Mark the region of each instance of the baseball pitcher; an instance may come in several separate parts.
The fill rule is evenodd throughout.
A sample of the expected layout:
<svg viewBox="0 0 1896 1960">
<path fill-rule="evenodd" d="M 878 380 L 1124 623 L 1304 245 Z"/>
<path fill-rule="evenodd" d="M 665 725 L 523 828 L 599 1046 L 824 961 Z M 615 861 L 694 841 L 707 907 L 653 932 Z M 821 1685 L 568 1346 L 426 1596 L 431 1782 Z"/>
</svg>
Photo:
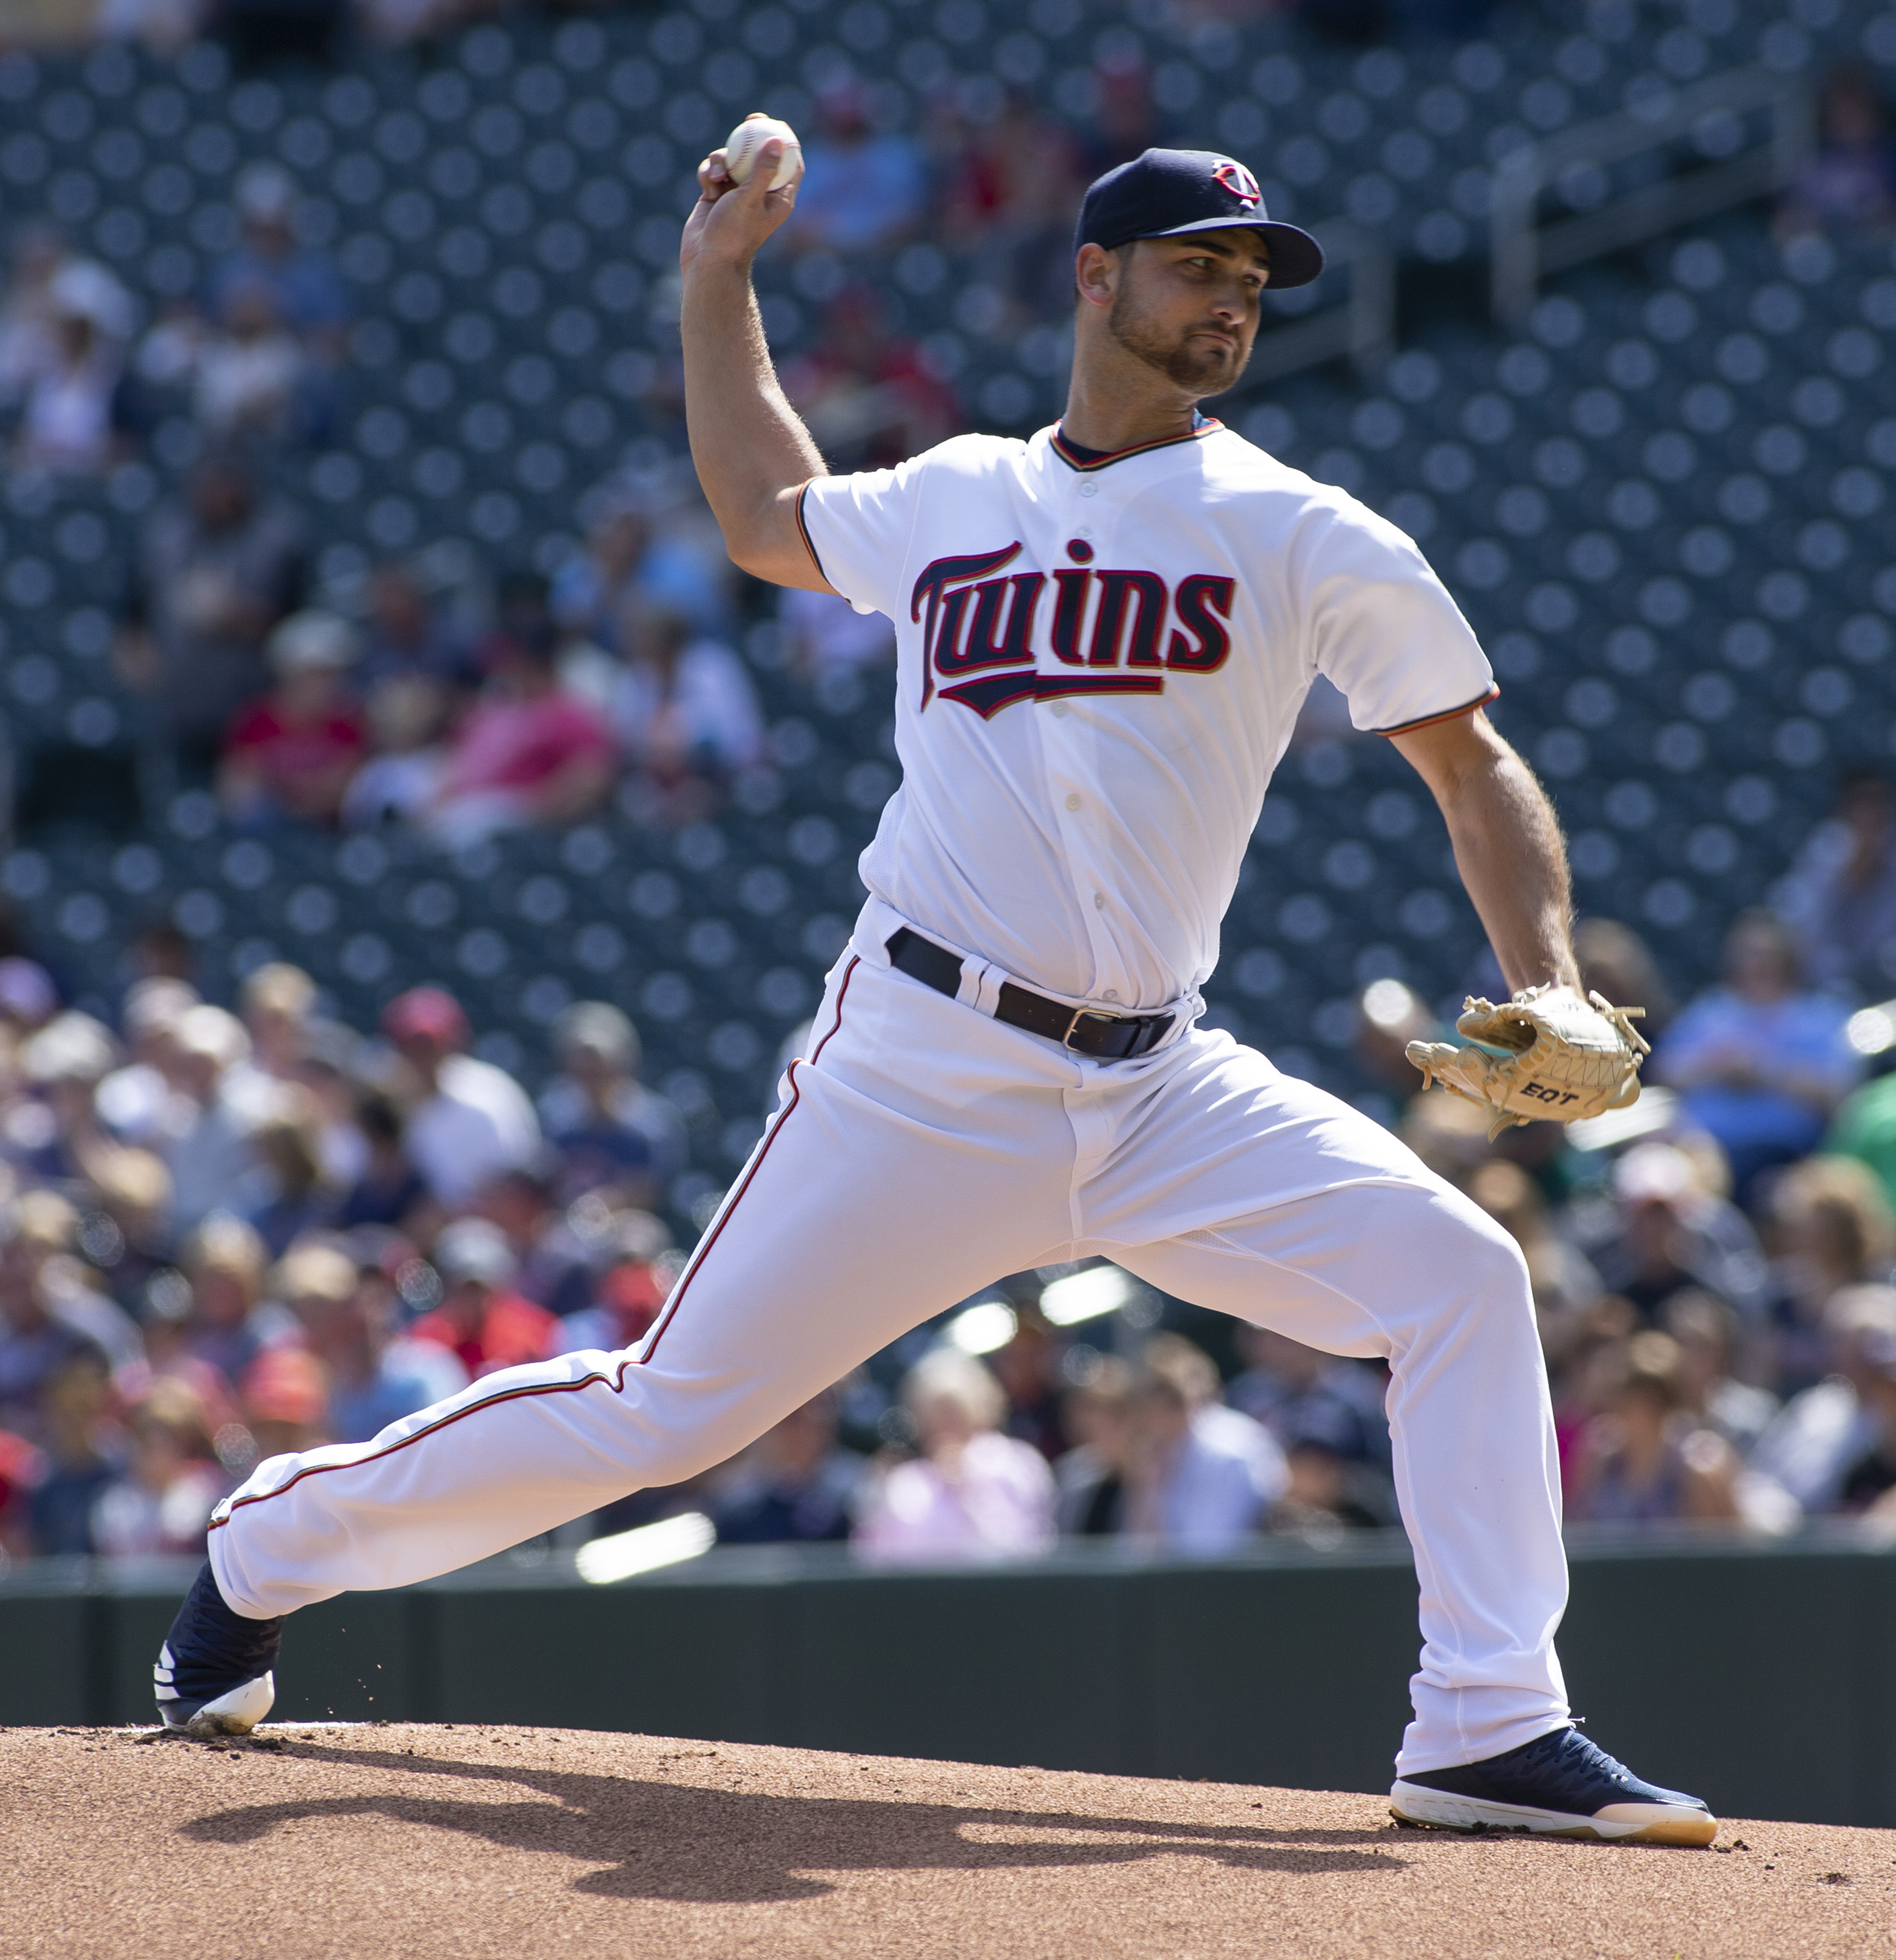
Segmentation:
<svg viewBox="0 0 1896 1960">
<path fill-rule="evenodd" d="M 644 1486 L 673 1484 L 719 1462 L 901 1333 L 1008 1271 L 1104 1255 L 1160 1288 L 1336 1354 L 1385 1359 L 1397 1488 L 1420 1578 L 1420 1659 L 1391 1803 L 1405 1823 L 1703 1845 L 1716 1824 L 1699 1799 L 1640 1781 L 1573 1727 L 1553 1640 L 1567 1598 L 1554 1429 L 1526 1271 L 1508 1235 L 1375 1122 L 1198 1021 L 1226 910 L 1273 773 L 1316 675 L 1342 691 L 1357 727 L 1390 740 L 1433 791 L 1513 1001 L 1470 1004 L 1465 1044 L 1418 1048 L 1419 1065 L 1508 1121 L 1592 1115 L 1636 1095 L 1640 1046 L 1627 1015 L 1579 991 L 1562 838 L 1541 788 L 1482 712 L 1497 689 L 1477 638 L 1411 540 L 1347 495 L 1287 467 L 1199 410 L 1242 374 L 1267 288 L 1305 285 L 1322 268 L 1316 241 L 1268 215 L 1251 171 L 1221 154 L 1153 148 L 1090 187 L 1075 237 L 1076 351 L 1065 414 L 1029 441 L 963 435 L 889 470 L 832 476 L 776 381 L 749 276 L 754 256 L 794 207 L 778 137 L 743 148 L 741 184 L 713 152 L 682 238 L 682 342 L 693 458 L 734 561 L 763 580 L 835 593 L 896 622 L 899 786 L 861 864 L 869 896 L 765 1133 L 643 1343 L 504 1371 L 359 1444 L 270 1459 L 216 1513 L 208 1562 L 160 1657 L 157 1691 L 165 1721 L 201 1732 L 247 1729 L 269 1710 L 282 1617 L 346 1589 L 403 1585 L 485 1557 Z"/>
</svg>

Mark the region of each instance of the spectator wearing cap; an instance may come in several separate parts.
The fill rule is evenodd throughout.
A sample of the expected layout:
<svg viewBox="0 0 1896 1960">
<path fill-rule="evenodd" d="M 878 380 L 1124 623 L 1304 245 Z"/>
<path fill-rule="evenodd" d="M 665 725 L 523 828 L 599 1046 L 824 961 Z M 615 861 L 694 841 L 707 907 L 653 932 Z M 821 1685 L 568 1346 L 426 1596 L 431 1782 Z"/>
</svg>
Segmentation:
<svg viewBox="0 0 1896 1960">
<path fill-rule="evenodd" d="M 1125 1516 L 1129 1532 L 1190 1556 L 1214 1556 L 1234 1550 L 1257 1529 L 1265 1511 L 1283 1495 L 1289 1479 L 1282 1450 L 1263 1425 L 1220 1402 L 1218 1373 L 1207 1355 L 1179 1335 L 1162 1333 L 1147 1343 L 1133 1384 L 1131 1411 L 1134 1435 Z"/>
<path fill-rule="evenodd" d="M 757 1440 L 714 1484 L 709 1507 L 721 1543 L 820 1542 L 847 1539 L 866 1467 L 862 1456 L 839 1445 L 839 1400 L 830 1389 L 793 1411 Z"/>
<path fill-rule="evenodd" d="M 473 1379 L 512 1366 L 545 1359 L 557 1351 L 559 1324 L 555 1317 L 513 1290 L 517 1266 L 504 1233 L 487 1218 L 461 1218 L 445 1227 L 436 1241 L 431 1259 L 445 1288 L 441 1305 L 412 1324 L 412 1338 L 437 1344 L 456 1356 Z"/>
<path fill-rule="evenodd" d="M 279 1098 L 278 1087 L 250 1066 L 250 1042 L 241 1023 L 223 1009 L 200 1004 L 180 1015 L 170 1036 L 178 1087 L 186 1102 L 187 1113 L 178 1128 L 166 1136 L 161 1149 L 173 1181 L 171 1227 L 180 1237 L 230 1201 L 233 1192 L 256 1160 L 252 1138 L 260 1123 L 275 1113 Z"/>
<path fill-rule="evenodd" d="M 70 475 L 96 475 L 124 457 L 133 446 L 137 429 L 135 406 L 127 388 L 122 333 L 126 323 L 125 294 L 115 280 L 90 261 L 72 261 L 62 267 L 49 283 L 51 337 L 31 376 L 21 415 L 14 460 L 18 466 Z"/>
<path fill-rule="evenodd" d="M 1798 949 L 1780 921 L 1766 912 L 1741 914 L 1726 937 L 1723 983 L 1688 1004 L 1656 1050 L 1654 1069 L 1659 1078 L 1679 1090 L 1690 1119 L 1717 1141 L 1730 1163 L 1735 1193 L 1744 1204 L 1760 1173 L 1804 1157 L 1818 1147 L 1830 1119 L 1859 1073 L 1859 1061 L 1844 1036 L 1848 1010 L 1835 998 L 1809 990 L 1802 983 Z"/>
<path fill-rule="evenodd" d="M 357 635 L 346 622 L 331 613 L 307 610 L 287 619 L 272 632 L 265 651 L 275 679 L 271 692 L 241 708 L 231 723 L 218 772 L 218 793 L 227 816 L 237 824 L 264 826 L 285 820 L 332 826 L 339 820 L 345 791 L 368 753 L 368 733 L 360 708 L 345 689 L 345 677 L 357 654 Z"/>
<path fill-rule="evenodd" d="M 326 254 L 298 240 L 296 228 L 297 198 L 295 186 L 288 174 L 275 166 L 262 164 L 247 170 L 238 181 L 236 200 L 241 231 L 239 243 L 215 269 L 208 297 L 212 316 L 224 316 L 234 294 L 259 288 L 269 294 L 275 314 L 318 361 L 337 364 L 345 356 L 348 308 L 344 285 Z"/>
<path fill-rule="evenodd" d="M 17 1103 L 8 1112 L 0 1147 L 33 1178 L 41 1182 L 82 1181 L 96 1175 L 117 1147 L 101 1124 L 95 1105 L 97 1086 L 113 1071 L 119 1059 L 117 1044 L 103 1023 L 76 1010 L 67 1010 L 49 1021 L 28 1040 L 20 1055 L 21 1071 L 36 1099 Z"/>
<path fill-rule="evenodd" d="M 272 1280 L 272 1292 L 295 1315 L 310 1351 L 327 1374 L 329 1440 L 345 1443 L 370 1441 L 393 1422 L 459 1392 L 469 1381 L 468 1372 L 456 1354 L 440 1341 L 396 1333 L 396 1296 L 378 1268 L 364 1271 L 339 1244 L 317 1242 L 293 1247 L 279 1263 Z"/>
<path fill-rule="evenodd" d="M 1583 1247 L 1607 1292 L 1629 1301 L 1649 1323 L 1656 1317 L 1665 1300 L 1682 1287 L 1700 1287 L 1728 1303 L 1751 1328 L 1762 1325 L 1770 1293 L 1767 1264 L 1753 1227 L 1733 1204 L 1708 1187 L 1704 1163 L 1676 1144 L 1655 1139 L 1636 1144 L 1616 1162 L 1611 1176 L 1611 1206 L 1582 1221 Z"/>
<path fill-rule="evenodd" d="M 167 501 L 154 511 L 144 527 L 122 616 L 116 657 L 121 679 L 150 703 L 151 729 L 165 743 L 164 757 L 190 782 L 209 781 L 230 718 L 261 689 L 266 677 L 262 648 L 276 625 L 298 609 L 305 583 L 305 528 L 299 515 L 283 501 L 262 495 L 250 471 L 233 457 L 212 454 L 193 470 L 182 501 Z"/>
<path fill-rule="evenodd" d="M 454 730 L 439 787 L 422 816 L 424 826 L 437 842 L 453 848 L 500 832 L 542 823 L 572 822 L 600 804 L 610 789 L 616 761 L 612 737 L 593 707 L 562 690 L 557 663 L 557 634 L 547 607 L 545 581 L 524 578 L 511 581 L 500 597 L 498 628 L 482 651 L 488 679 L 481 695 Z"/>
<path fill-rule="evenodd" d="M 853 1539 L 865 1558 L 876 1563 L 985 1562 L 1034 1556 L 1051 1548 L 1055 1536 L 1056 1490 L 1051 1471 L 1039 1450 L 999 1433 L 1007 1405 L 1000 1385 L 978 1360 L 945 1345 L 924 1356 L 904 1379 L 901 1395 L 915 1427 L 919 1456 L 886 1470 L 864 1493 Z"/>
<path fill-rule="evenodd" d="M 119 1020 L 129 1059 L 99 1083 L 94 1102 L 101 1119 L 121 1141 L 159 1149 L 164 1138 L 188 1127 L 192 1117 L 189 1099 L 182 1093 L 174 1036 L 183 1015 L 202 1002 L 196 988 L 183 980 L 157 975 L 135 982 L 126 993 Z"/>
<path fill-rule="evenodd" d="M 261 1459 L 300 1452 L 336 1440 L 329 1425 L 328 1374 L 321 1360 L 306 1348 L 288 1341 L 262 1350 L 248 1367 L 238 1384 L 243 1418 Z"/>
<path fill-rule="evenodd" d="M 17 225 L 13 232 L 11 257 L 4 291 L 0 292 L 0 406 L 15 406 L 37 371 L 56 349 L 53 288 L 62 271 L 81 261 L 56 226 L 29 220 Z"/>
<path fill-rule="evenodd" d="M 419 1093 L 406 1125 L 405 1150 L 434 1198 L 452 1212 L 469 1208 L 483 1187 L 505 1171 L 531 1166 L 541 1153 L 542 1139 L 533 1106 L 515 1080 L 501 1068 L 465 1053 L 470 1029 L 458 1002 L 440 988 L 413 988 L 390 1003 L 383 1017 L 383 1030 L 414 1077 Z"/>
<path fill-rule="evenodd" d="M 637 1029 L 628 1017 L 608 1002 L 588 1001 L 571 1005 L 555 1024 L 552 1041 L 560 1071 L 539 1099 L 540 1121 L 561 1159 L 558 1191 L 566 1203 L 588 1191 L 600 1191 L 615 1203 L 648 1210 L 686 1165 L 687 1144 L 683 1118 L 674 1105 L 640 1081 L 642 1050 Z"/>
</svg>

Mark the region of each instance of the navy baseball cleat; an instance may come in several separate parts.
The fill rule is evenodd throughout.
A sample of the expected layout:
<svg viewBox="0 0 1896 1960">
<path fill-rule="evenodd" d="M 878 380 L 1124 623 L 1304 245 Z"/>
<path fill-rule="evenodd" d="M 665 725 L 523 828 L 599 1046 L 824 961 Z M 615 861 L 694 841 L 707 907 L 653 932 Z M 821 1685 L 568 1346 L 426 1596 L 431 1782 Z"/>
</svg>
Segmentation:
<svg viewBox="0 0 1896 1960">
<path fill-rule="evenodd" d="M 274 1701 L 273 1666 L 281 1640 L 283 1616 L 260 1621 L 238 1615 L 224 1602 L 207 1560 L 172 1624 L 153 1672 L 158 1713 L 166 1726 L 206 1739 L 216 1736 L 247 1734 L 267 1715 Z"/>
<path fill-rule="evenodd" d="M 1391 1811 L 1399 1824 L 1474 1831 L 1506 1832 L 1649 1844 L 1702 1847 L 1712 1842 L 1718 1822 L 1700 1799 L 1643 1782 L 1572 1727 L 1564 1727 L 1507 1752 L 1473 1764 L 1398 1777 L 1391 1791 Z"/>
</svg>

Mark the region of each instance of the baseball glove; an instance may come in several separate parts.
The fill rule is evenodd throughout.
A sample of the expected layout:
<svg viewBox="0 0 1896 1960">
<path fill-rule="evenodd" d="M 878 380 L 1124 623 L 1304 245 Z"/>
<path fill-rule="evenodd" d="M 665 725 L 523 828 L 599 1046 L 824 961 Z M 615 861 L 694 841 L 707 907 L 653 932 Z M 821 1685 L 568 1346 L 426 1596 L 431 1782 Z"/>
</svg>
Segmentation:
<svg viewBox="0 0 1896 1960">
<path fill-rule="evenodd" d="M 1423 1072 L 1425 1088 L 1436 1083 L 1493 1111 L 1490 1139 L 1506 1128 L 1538 1118 L 1568 1122 L 1630 1106 L 1640 1093 L 1638 1070 L 1650 1046 L 1631 1023 L 1644 1009 L 1615 1007 L 1595 991 L 1586 1001 L 1564 985 L 1529 988 L 1498 1006 L 1483 998 L 1468 998 L 1455 1026 L 1468 1045 L 1411 1041 L 1406 1048 L 1407 1058 Z"/>
</svg>

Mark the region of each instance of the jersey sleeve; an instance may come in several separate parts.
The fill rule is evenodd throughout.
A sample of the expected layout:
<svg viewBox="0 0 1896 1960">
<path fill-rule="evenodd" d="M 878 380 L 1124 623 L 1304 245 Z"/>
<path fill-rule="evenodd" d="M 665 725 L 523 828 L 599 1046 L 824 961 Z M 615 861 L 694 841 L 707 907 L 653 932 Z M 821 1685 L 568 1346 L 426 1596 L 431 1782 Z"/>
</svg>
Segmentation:
<svg viewBox="0 0 1896 1960">
<path fill-rule="evenodd" d="M 1470 625 L 1419 549 L 1405 534 L 1363 507 L 1352 504 L 1335 509 L 1319 523 L 1304 569 L 1304 600 L 1315 666 L 1347 698 L 1353 727 L 1362 732 L 1394 735 L 1478 708 L 1498 694 L 1491 668 Z"/>
<path fill-rule="evenodd" d="M 807 546 L 821 574 L 861 614 L 881 612 L 892 619 L 899 617 L 899 592 L 918 501 L 921 457 L 892 469 L 812 479 L 798 495 L 797 518 Z"/>
</svg>

